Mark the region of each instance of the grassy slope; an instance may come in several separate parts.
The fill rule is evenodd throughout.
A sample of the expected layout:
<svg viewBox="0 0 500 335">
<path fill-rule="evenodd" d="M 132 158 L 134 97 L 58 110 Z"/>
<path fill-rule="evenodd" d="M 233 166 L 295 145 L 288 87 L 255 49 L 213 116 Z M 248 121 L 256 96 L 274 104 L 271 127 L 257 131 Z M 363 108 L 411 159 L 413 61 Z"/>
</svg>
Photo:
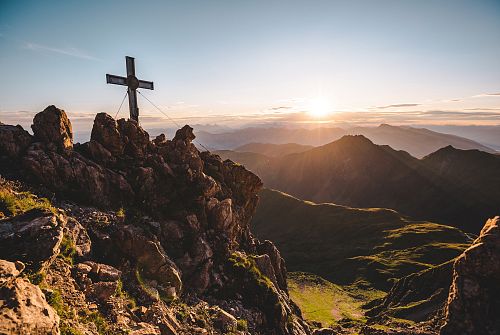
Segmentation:
<svg viewBox="0 0 500 335">
<path fill-rule="evenodd" d="M 254 232 L 260 239 L 269 239 L 275 242 L 285 259 L 289 270 L 294 271 L 305 271 L 319 275 L 337 284 L 344 285 L 354 284 L 363 288 L 374 288 L 387 291 L 391 287 L 393 280 L 447 261 L 457 256 L 467 247 L 468 237 L 458 229 L 451 227 L 428 222 L 416 221 L 409 221 L 394 211 L 386 209 L 358 209 L 330 204 L 316 204 L 299 200 L 281 192 L 265 189 L 260 193 L 261 199 L 252 223 Z"/>
<path fill-rule="evenodd" d="M 357 291 L 352 288 L 339 286 L 312 274 L 301 272 L 292 272 L 288 274 L 288 284 L 290 295 L 294 301 L 298 304 L 305 318 L 310 321 L 320 322 L 323 326 L 349 323 L 364 323 L 366 320 L 362 306 L 366 301 L 383 297 L 385 293 L 377 290 Z"/>
</svg>

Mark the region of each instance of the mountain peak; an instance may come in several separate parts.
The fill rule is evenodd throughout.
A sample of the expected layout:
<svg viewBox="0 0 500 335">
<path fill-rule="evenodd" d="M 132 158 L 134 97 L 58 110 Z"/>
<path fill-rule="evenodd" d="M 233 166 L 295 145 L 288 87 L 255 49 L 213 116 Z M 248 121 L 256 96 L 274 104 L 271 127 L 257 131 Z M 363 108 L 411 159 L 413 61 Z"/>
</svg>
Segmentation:
<svg viewBox="0 0 500 335">
<path fill-rule="evenodd" d="M 30 212 L 29 217 L 6 212 L 7 218 L 2 223 L 7 229 L 0 232 L 0 255 L 9 262 L 20 261 L 28 265 L 41 263 L 47 273 L 45 285 L 58 292 L 63 302 L 75 307 L 75 315 L 89 315 L 88 306 L 92 301 L 110 322 L 111 333 L 149 326 L 165 329 L 168 334 L 199 333 L 194 329 L 200 325 L 196 318 L 176 319 L 175 305 L 168 304 L 174 298 L 183 299 L 185 292 L 197 305 L 185 307 L 182 313 L 204 317 L 203 325 L 211 333 L 225 333 L 236 328 L 237 317 L 248 321 L 248 327 L 259 333 L 294 334 L 310 334 L 309 328 L 288 296 L 284 263 L 277 248 L 269 241 L 260 242 L 250 231 L 250 222 L 258 202 L 257 192 L 263 187 L 260 178 L 240 165 L 206 152 L 199 152 L 192 142 L 195 138 L 192 128 L 187 125 L 178 130 L 170 141 L 163 134 L 151 141 L 147 132 L 135 121 L 122 119 L 116 120 L 106 113 L 96 114 L 90 142 L 71 146 L 71 124 L 64 111 L 51 106 L 34 117 L 35 137 L 18 127 L 0 125 L 0 161 L 10 164 L 0 164 L 1 175 L 16 175 L 57 194 L 49 210 Z M 129 310 L 117 294 L 119 285 L 141 305 L 141 319 Z M 71 254 L 71 262 L 56 256 L 63 253 L 69 243 L 78 251 Z M 85 331 L 88 321 L 77 317 L 69 325 Z M 1 192 L 17 193 L 0 182 Z M 120 314 L 121 324 L 115 324 L 116 314 Z M 72 200 L 71 205 L 57 199 Z M 15 286 L 9 287 L 14 292 L 20 291 Z"/>
</svg>

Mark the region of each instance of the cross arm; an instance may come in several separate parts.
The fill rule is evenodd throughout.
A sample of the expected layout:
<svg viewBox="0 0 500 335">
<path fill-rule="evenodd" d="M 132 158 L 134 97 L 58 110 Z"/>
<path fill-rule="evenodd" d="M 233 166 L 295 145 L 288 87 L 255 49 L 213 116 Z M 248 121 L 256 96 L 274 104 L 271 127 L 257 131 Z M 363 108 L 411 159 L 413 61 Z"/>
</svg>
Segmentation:
<svg viewBox="0 0 500 335">
<path fill-rule="evenodd" d="M 108 84 L 113 84 L 127 86 L 127 78 L 119 76 L 114 75 L 106 74 L 106 80 Z"/>
<path fill-rule="evenodd" d="M 154 87 L 153 82 L 149 81 L 139 80 L 139 88 L 150 89 L 150 90 L 154 90 Z"/>
</svg>

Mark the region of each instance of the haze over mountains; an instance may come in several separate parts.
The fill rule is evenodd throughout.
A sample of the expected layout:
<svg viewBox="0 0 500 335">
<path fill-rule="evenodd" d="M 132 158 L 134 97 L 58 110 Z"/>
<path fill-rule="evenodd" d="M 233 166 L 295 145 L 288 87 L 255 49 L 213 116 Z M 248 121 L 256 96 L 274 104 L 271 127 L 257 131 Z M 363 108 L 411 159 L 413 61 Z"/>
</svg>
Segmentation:
<svg viewBox="0 0 500 335">
<path fill-rule="evenodd" d="M 214 133 L 203 131 L 197 132 L 198 140 L 206 146 L 216 150 L 221 150 L 251 151 L 266 154 L 262 149 L 254 148 L 250 150 L 245 150 L 244 145 L 257 142 L 261 143 L 280 144 L 296 143 L 301 145 L 316 146 L 327 144 L 346 135 L 363 135 L 376 144 L 388 145 L 397 150 L 403 150 L 418 158 L 421 158 L 443 147 L 450 145 L 459 149 L 476 149 L 487 152 L 496 153 L 494 149 L 478 142 L 459 136 L 441 133 L 422 128 L 417 128 L 406 126 L 395 126 L 384 124 L 377 127 L 357 127 L 344 129 L 339 127 L 327 128 L 328 127 L 311 129 L 278 127 L 264 128 L 244 128 L 230 132 Z M 500 146 L 500 139 L 491 141 Z"/>
<path fill-rule="evenodd" d="M 375 207 L 392 208 L 415 219 L 430 220 L 455 226 L 477 233 L 486 219 L 495 214 L 500 206 L 500 156 L 476 150 L 460 150 L 449 146 L 441 149 L 422 159 L 415 158 L 403 151 L 397 151 L 388 146 L 379 146 L 362 136 L 357 136 L 346 136 L 332 143 L 303 152 L 272 158 L 267 158 L 260 154 L 249 153 L 219 152 L 222 156 L 239 161 L 258 174 L 263 180 L 266 186 L 280 190 L 302 199 L 318 202 L 327 202 L 356 207 Z"/>
</svg>

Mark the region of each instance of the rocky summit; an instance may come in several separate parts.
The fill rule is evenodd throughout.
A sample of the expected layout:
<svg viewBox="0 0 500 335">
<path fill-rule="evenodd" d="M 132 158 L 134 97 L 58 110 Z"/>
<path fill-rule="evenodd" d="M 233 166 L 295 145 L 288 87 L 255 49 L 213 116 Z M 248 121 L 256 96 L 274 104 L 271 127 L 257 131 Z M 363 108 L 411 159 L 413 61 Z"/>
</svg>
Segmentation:
<svg viewBox="0 0 500 335">
<path fill-rule="evenodd" d="M 255 239 L 249 224 L 257 204 L 261 180 L 242 166 L 207 152 L 199 152 L 192 142 L 195 138 L 192 127 L 183 126 L 170 141 L 162 134 L 152 140 L 136 121 L 121 119 L 117 121 L 105 113 L 96 114 L 90 141 L 82 144 L 73 144 L 71 122 L 63 110 L 50 106 L 34 117 L 31 135 L 21 127 L 0 124 L 0 197 L 0 292 L 0 333 L 5 334 L 266 334 L 311 334 L 298 308 L 288 297 L 286 265 L 274 243 Z"/>
<path fill-rule="evenodd" d="M 450 289 L 445 311 L 445 321 L 441 331 L 441 335 L 462 334 L 500 334 L 500 217 L 496 217 L 487 221 L 479 236 L 474 242 L 454 263 L 453 276 L 453 281 Z"/>
</svg>

